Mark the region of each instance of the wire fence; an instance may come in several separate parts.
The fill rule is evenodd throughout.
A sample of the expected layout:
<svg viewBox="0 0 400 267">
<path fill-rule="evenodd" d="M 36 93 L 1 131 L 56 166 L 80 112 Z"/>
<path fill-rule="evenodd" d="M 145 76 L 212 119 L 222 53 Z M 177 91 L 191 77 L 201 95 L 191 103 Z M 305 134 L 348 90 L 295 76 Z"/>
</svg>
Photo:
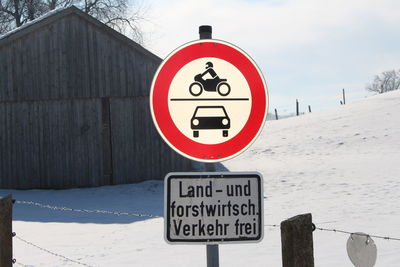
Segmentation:
<svg viewBox="0 0 400 267">
<path fill-rule="evenodd" d="M 73 259 L 67 257 L 60 254 L 56 253 L 44 248 L 37 245 L 18 236 L 16 236 L 14 237 L 26 244 L 27 244 L 40 250 L 52 255 L 63 259 L 64 260 L 75 263 L 76 264 L 84 266 L 92 267 L 92 266 Z M 19 265 L 25 266 L 27 265 L 20 264 Z"/>
<path fill-rule="evenodd" d="M 152 214 L 133 213 L 116 211 L 101 210 L 97 209 L 93 210 L 85 209 L 79 209 L 60 206 L 57 206 L 30 201 L 18 201 L 18 200 L 14 203 L 28 205 L 55 210 L 64 211 L 68 211 L 84 213 L 92 213 L 107 214 L 119 216 L 133 216 L 138 217 L 159 218 L 163 216 L 150 215 Z M 314 225 L 315 230 L 335 232 L 339 233 L 355 235 L 362 235 L 377 238 L 388 240 L 400 241 L 400 238 L 394 237 L 375 235 L 361 234 L 359 233 L 336 229 L 332 229 L 317 227 Z M 280 225 L 276 224 L 264 224 L 264 226 L 271 227 L 280 228 Z"/>
<path fill-rule="evenodd" d="M 289 117 L 296 116 L 297 108 L 299 108 L 299 115 L 302 115 L 311 112 L 311 108 L 312 104 L 321 103 L 321 101 L 329 101 L 333 106 L 334 103 L 342 105 L 346 104 L 346 96 L 345 89 L 341 89 L 340 93 L 328 95 L 320 96 L 308 97 L 304 99 L 291 99 L 292 104 L 276 105 L 271 105 L 269 111 L 272 119 L 275 115 L 275 109 L 279 118 L 284 118 Z M 354 92 L 349 94 L 353 96 L 352 99 L 357 100 L 361 99 L 366 96 L 364 91 L 363 97 L 359 96 L 354 99 Z M 360 93 L 355 93 L 358 94 Z"/>
<path fill-rule="evenodd" d="M 25 205 L 48 209 L 62 211 L 67 211 L 84 213 L 88 213 L 105 214 L 117 216 L 134 216 L 138 217 L 159 218 L 163 216 L 159 216 L 148 214 L 144 214 L 135 212 L 133 213 L 128 212 L 112 211 L 95 209 L 93 210 L 86 209 L 68 208 L 70 207 L 57 206 L 30 201 L 20 201 L 15 201 L 16 204 Z M 92 266 L 77 260 L 72 259 L 68 257 L 55 252 L 49 250 L 31 242 L 23 238 L 16 235 L 15 238 L 24 243 L 28 245 L 36 248 L 46 253 L 50 254 L 54 256 L 62 259 L 79 265 L 92 267 Z M 331 229 L 327 228 L 317 227 L 313 223 L 313 230 L 326 231 L 337 233 L 353 235 L 357 235 L 377 238 L 380 239 L 395 241 L 400 241 L 400 238 L 394 237 L 367 234 L 336 229 Z M 264 227 L 280 228 L 280 224 L 264 224 Z M 19 262 L 14 260 L 14 264 L 21 266 L 30 266 Z"/>
<path fill-rule="evenodd" d="M 119 216 L 130 216 L 141 217 L 156 218 L 161 217 L 149 214 L 134 213 L 115 211 L 111 211 L 95 209 L 96 210 L 83 209 L 79 209 L 66 207 L 49 205 L 31 201 L 18 201 L 18 200 L 14 203 L 18 204 L 22 204 L 34 206 L 42 208 L 53 209 L 51 210 L 67 211 L 85 213 L 92 213 L 107 214 Z"/>
<path fill-rule="evenodd" d="M 313 223 L 313 228 L 314 230 L 327 231 L 337 233 L 347 234 L 352 235 L 356 235 L 370 237 L 387 240 L 400 241 L 400 238 L 394 237 L 384 236 L 378 235 L 374 235 L 356 232 L 346 231 L 345 230 L 333 229 L 318 227 L 316 227 Z M 280 228 L 280 225 L 274 224 L 265 224 L 263 225 L 267 227 Z"/>
<path fill-rule="evenodd" d="M 364 236 L 369 237 L 373 237 L 375 238 L 389 240 L 400 241 L 400 238 L 385 236 L 375 235 L 360 233 L 356 232 L 352 232 L 343 230 L 335 229 L 330 229 L 318 227 L 315 227 L 316 230 L 333 232 L 337 233 L 341 233 L 346 234 Z"/>
<path fill-rule="evenodd" d="M 77 212 L 82 213 L 86 213 L 105 214 L 119 216 L 131 216 L 140 217 L 155 218 L 159 218 L 160 216 L 153 215 L 134 212 L 135 213 L 127 212 L 113 211 L 96 209 L 92 210 L 86 209 L 80 209 L 61 206 L 57 206 L 30 201 L 26 201 L 16 200 L 15 204 L 27 205 L 42 208 L 60 211 Z M 72 262 L 79 265 L 93 267 L 87 264 L 67 257 L 58 253 L 53 252 L 49 250 L 31 242 L 24 239 L 16 235 L 15 238 L 26 244 L 36 248 L 42 251 L 67 261 Z M 31 265 L 26 265 L 16 261 L 14 263 L 20 266 L 29 266 Z"/>
</svg>

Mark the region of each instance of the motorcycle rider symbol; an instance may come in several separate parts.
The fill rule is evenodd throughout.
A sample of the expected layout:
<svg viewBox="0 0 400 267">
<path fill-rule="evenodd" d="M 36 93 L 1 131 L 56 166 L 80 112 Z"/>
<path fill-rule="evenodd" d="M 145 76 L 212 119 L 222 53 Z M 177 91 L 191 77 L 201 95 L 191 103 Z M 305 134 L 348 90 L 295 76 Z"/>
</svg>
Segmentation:
<svg viewBox="0 0 400 267">
<path fill-rule="evenodd" d="M 230 93 L 231 89 L 229 84 L 227 83 L 227 79 L 221 79 L 213 68 L 213 62 L 206 62 L 206 70 L 202 73 L 197 74 L 194 78 L 195 82 L 190 85 L 189 90 L 190 94 L 194 96 L 200 96 L 203 91 L 214 92 L 218 92 L 222 96 L 226 96 Z"/>
</svg>

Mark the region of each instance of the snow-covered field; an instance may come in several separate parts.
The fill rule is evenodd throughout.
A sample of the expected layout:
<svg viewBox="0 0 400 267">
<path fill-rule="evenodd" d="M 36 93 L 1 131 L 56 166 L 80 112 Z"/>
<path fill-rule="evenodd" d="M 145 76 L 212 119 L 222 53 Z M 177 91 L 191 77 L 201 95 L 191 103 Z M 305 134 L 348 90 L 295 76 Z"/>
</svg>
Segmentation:
<svg viewBox="0 0 400 267">
<path fill-rule="evenodd" d="M 246 152 L 234 159 L 223 163 L 231 171 L 259 171 L 264 175 L 265 213 L 265 224 L 279 224 L 282 220 L 303 213 L 312 213 L 314 223 L 319 227 L 400 238 L 400 90 L 365 99 L 361 101 L 322 112 L 276 121 L 268 121 L 261 136 Z M 14 230 L 18 236 L 50 251 L 91 266 L 206 266 L 205 245 L 167 245 L 163 239 L 163 181 L 149 181 L 140 184 L 112 186 L 87 189 L 57 190 L 30 190 L 26 191 L 0 190 L 0 197 L 11 193 L 18 201 L 32 201 L 57 206 L 62 206 L 79 209 L 96 209 L 157 215 L 161 217 L 153 218 L 56 210 L 23 204 L 14 204 Z M 254 244 L 220 245 L 220 266 L 281 266 L 280 228 L 265 226 L 265 234 L 262 242 Z M 316 266 L 352 266 L 346 252 L 347 234 L 316 230 L 314 234 L 314 253 Z M 33 266 L 78 266 L 77 264 L 48 253 L 14 238 L 14 255 L 18 263 Z M 378 248 L 377 267 L 400 266 L 400 241 L 373 238 Z"/>
</svg>

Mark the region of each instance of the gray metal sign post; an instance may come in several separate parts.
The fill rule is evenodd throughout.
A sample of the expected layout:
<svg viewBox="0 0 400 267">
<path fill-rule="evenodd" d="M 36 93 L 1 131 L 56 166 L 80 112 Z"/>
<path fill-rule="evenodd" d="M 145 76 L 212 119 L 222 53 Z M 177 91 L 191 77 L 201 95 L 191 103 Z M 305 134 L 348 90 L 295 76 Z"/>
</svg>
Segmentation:
<svg viewBox="0 0 400 267">
<path fill-rule="evenodd" d="M 207 267 L 219 267 L 219 248 L 218 244 L 214 244 L 216 245 L 206 245 L 207 259 Z M 214 163 L 205 163 L 205 171 L 215 172 L 216 170 L 216 164 Z"/>
<path fill-rule="evenodd" d="M 215 163 L 234 157 L 246 149 L 260 133 L 265 121 L 268 106 L 267 89 L 262 73 L 252 60 L 245 52 L 229 43 L 219 40 L 212 39 L 212 26 L 204 25 L 199 27 L 200 39 L 183 45 L 168 56 L 160 65 L 154 77 L 150 93 L 150 107 L 153 120 L 161 136 L 175 151 L 193 160 L 205 163 L 204 167 L 207 172 L 177 173 L 169 173 L 165 178 L 164 232 L 165 242 L 172 244 L 206 244 L 207 267 L 219 267 L 219 243 L 249 243 L 262 241 L 263 227 L 262 175 L 256 172 L 239 173 L 217 172 Z M 214 63 L 218 70 L 224 70 L 221 79 L 214 70 Z M 205 64 L 206 70 L 195 75 L 192 82 L 191 77 Z M 231 91 L 231 85 L 235 90 L 235 95 L 226 97 Z M 204 91 L 216 93 L 205 93 L 203 97 L 198 97 Z M 245 112 L 234 112 L 234 110 L 244 110 Z M 220 104 L 214 101 L 224 101 Z M 181 89 L 188 86 L 188 90 Z"/>
<path fill-rule="evenodd" d="M 219 248 L 218 244 L 214 244 L 216 245 L 206 245 L 207 263 L 207 267 L 219 267 Z M 204 25 L 203 25 L 199 27 L 199 31 L 200 39 L 212 39 L 212 26 Z M 216 168 L 215 163 L 205 163 L 205 171 L 215 172 Z"/>
</svg>

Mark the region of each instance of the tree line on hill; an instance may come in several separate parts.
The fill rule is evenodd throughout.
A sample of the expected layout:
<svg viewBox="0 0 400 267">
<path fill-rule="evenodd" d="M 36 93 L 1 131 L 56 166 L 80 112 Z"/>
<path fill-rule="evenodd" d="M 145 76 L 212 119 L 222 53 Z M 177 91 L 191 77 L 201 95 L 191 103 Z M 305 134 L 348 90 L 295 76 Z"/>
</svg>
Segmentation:
<svg viewBox="0 0 400 267">
<path fill-rule="evenodd" d="M 375 75 L 373 81 L 366 86 L 366 90 L 368 91 L 375 92 L 380 94 L 386 92 L 400 89 L 400 69 L 396 70 L 393 70 L 385 71 L 378 75 Z"/>
</svg>

